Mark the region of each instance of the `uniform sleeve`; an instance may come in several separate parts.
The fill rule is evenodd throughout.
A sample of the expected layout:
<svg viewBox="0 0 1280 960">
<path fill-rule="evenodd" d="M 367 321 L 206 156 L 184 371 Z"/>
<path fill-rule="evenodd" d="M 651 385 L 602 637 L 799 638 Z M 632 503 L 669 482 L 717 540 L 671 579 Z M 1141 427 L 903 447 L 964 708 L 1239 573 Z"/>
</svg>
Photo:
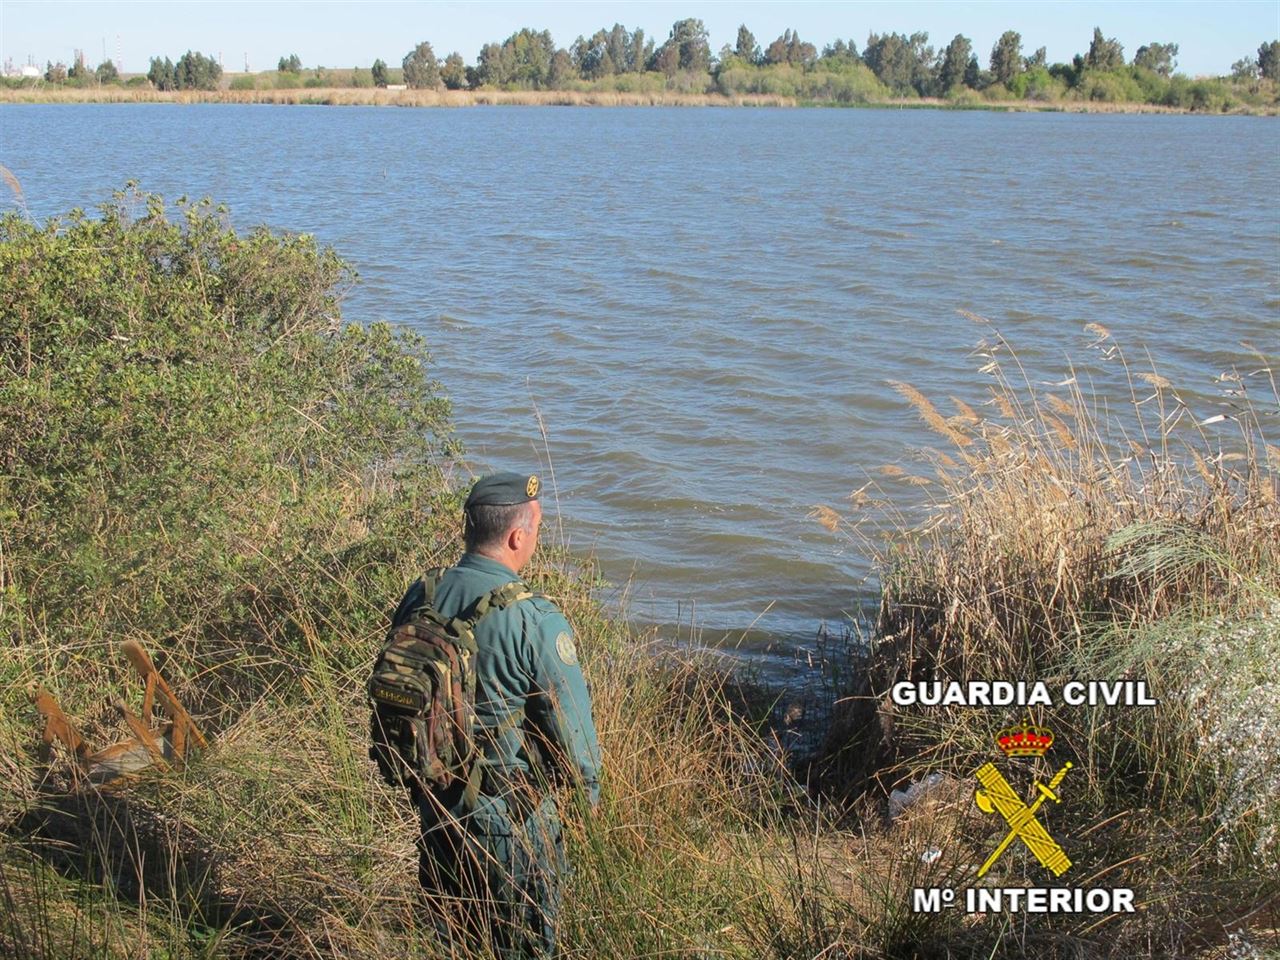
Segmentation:
<svg viewBox="0 0 1280 960">
<path fill-rule="evenodd" d="M 534 688 L 526 703 L 527 717 L 548 748 L 557 773 L 568 776 L 582 787 L 591 805 L 595 806 L 599 798 L 600 753 L 589 694 L 578 658 L 572 629 L 563 615 L 548 601 L 538 599 L 530 603 L 538 612 L 529 629 L 533 660 L 531 673 Z"/>
</svg>

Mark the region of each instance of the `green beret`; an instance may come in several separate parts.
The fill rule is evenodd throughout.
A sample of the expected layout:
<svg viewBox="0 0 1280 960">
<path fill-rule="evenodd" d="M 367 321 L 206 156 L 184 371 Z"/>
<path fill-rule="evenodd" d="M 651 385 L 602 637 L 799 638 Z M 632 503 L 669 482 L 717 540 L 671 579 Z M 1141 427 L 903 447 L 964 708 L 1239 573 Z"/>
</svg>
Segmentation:
<svg viewBox="0 0 1280 960">
<path fill-rule="evenodd" d="M 509 472 L 502 472 L 483 477 L 476 481 L 465 503 L 467 510 L 473 506 L 490 505 L 510 505 L 524 503 L 538 498 L 542 484 L 536 475 L 528 475 Z"/>
</svg>

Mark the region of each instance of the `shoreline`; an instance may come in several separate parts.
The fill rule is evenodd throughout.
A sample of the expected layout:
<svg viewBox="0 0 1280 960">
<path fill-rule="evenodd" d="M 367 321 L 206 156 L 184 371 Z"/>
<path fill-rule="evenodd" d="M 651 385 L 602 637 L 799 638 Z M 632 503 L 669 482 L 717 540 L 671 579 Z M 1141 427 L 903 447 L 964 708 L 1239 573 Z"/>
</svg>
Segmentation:
<svg viewBox="0 0 1280 960">
<path fill-rule="evenodd" d="M 45 104 L 136 103 L 347 106 L 432 107 L 454 108 L 484 106 L 599 106 L 841 108 L 864 109 L 920 109 L 967 111 L 1114 114 L 1158 114 L 1248 116 L 1279 116 L 1280 107 L 1241 107 L 1226 111 L 1200 111 L 1135 102 L 1071 101 L 954 101 L 935 98 L 909 98 L 847 103 L 764 94 L 725 95 L 670 92 L 622 92 L 618 91 L 390 90 L 378 88 L 302 88 L 258 90 L 175 91 L 112 87 L 85 89 L 0 89 L 0 104 Z"/>
</svg>

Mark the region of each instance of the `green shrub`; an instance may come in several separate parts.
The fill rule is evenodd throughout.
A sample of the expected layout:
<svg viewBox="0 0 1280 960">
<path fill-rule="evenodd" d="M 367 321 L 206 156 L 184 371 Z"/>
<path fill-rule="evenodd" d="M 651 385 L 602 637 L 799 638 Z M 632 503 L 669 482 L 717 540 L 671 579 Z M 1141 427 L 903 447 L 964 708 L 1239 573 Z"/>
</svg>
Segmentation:
<svg viewBox="0 0 1280 960">
<path fill-rule="evenodd" d="M 1009 90 L 1016 98 L 1043 101 L 1058 99 L 1066 90 L 1065 84 L 1053 77 L 1045 67 L 1036 67 L 1018 74 L 1010 80 Z"/>
<path fill-rule="evenodd" d="M 300 73 L 287 71 L 285 72 L 277 72 L 274 78 L 274 84 L 277 89 L 297 89 L 303 87 L 303 82 Z"/>
<path fill-rule="evenodd" d="M 254 77 L 249 75 L 242 75 L 232 79 L 230 85 L 230 89 L 234 91 L 250 91 L 256 88 Z"/>
<path fill-rule="evenodd" d="M 645 72 L 643 73 L 630 73 L 618 74 L 606 79 L 610 82 L 608 88 L 625 93 L 638 93 L 657 94 L 663 92 L 665 88 L 665 77 L 657 72 Z"/>
<path fill-rule="evenodd" d="M 1220 112 L 1231 108 L 1236 102 L 1232 89 L 1225 83 L 1219 80 L 1211 79 L 1190 80 L 1182 76 L 1175 76 L 1170 81 L 1159 102 L 1169 106 L 1199 112 Z"/>
<path fill-rule="evenodd" d="M 0 502 L 0 631 L 35 650 L 136 636 L 205 656 L 222 643 L 239 648 L 270 635 L 278 648 L 312 642 L 309 633 L 339 622 L 348 636 L 375 629 L 436 530 L 428 515 L 446 487 L 442 474 L 452 455 L 447 405 L 428 376 L 428 356 L 420 337 L 382 325 L 343 324 L 339 297 L 355 276 L 337 256 L 305 235 L 276 235 L 263 228 L 238 234 L 211 203 L 178 203 L 174 219 L 160 198 L 130 191 L 104 205 L 97 220 L 76 211 L 40 227 L 12 214 L 0 221 Z"/>
<path fill-rule="evenodd" d="M 1144 98 L 1142 87 L 1127 70 L 1104 71 L 1085 71 L 1077 89 L 1078 96 L 1086 100 L 1105 102 L 1143 102 Z"/>
<path fill-rule="evenodd" d="M 686 70 L 681 70 L 666 80 L 666 87 L 668 91 L 685 94 L 704 94 L 713 91 L 713 82 L 710 74 L 702 71 Z"/>
<path fill-rule="evenodd" d="M 763 94 L 800 98 L 805 100 L 844 103 L 864 103 L 889 97 L 889 92 L 870 70 L 860 63 L 841 70 L 813 69 L 809 70 L 789 64 L 777 64 L 760 67 L 738 65 L 719 71 L 715 79 L 715 89 L 724 95 Z"/>
</svg>

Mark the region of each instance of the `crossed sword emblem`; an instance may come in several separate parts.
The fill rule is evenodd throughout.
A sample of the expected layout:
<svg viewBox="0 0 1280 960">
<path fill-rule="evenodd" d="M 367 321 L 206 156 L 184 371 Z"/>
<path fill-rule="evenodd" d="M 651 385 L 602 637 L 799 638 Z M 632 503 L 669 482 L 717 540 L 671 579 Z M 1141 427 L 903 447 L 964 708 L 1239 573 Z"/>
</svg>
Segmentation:
<svg viewBox="0 0 1280 960">
<path fill-rule="evenodd" d="M 1041 864 L 1058 877 L 1071 866 L 1071 862 L 1062 848 L 1036 819 L 1035 814 L 1047 798 L 1060 803 L 1060 796 L 1055 792 L 1073 764 L 1067 761 L 1046 786 L 1039 782 L 1035 784 L 1040 794 L 1030 806 L 1024 803 L 992 763 L 987 763 L 978 769 L 976 775 L 982 786 L 975 791 L 975 803 L 983 813 L 999 812 L 1010 828 L 1009 832 L 978 871 L 977 877 L 981 878 L 986 874 L 1015 838 L 1020 838 Z"/>
</svg>

